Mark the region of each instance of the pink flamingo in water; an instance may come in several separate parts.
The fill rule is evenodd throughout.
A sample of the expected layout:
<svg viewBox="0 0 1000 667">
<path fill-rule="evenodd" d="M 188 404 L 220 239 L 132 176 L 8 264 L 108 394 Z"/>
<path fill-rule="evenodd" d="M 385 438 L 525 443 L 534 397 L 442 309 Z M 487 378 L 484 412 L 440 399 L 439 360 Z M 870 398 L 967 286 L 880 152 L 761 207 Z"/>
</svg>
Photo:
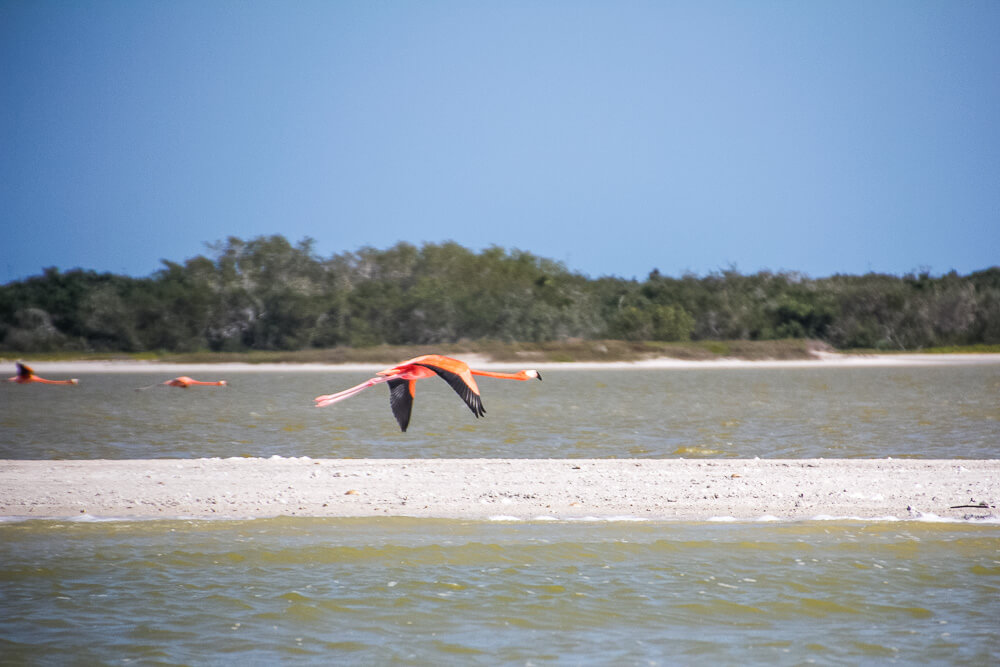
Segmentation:
<svg viewBox="0 0 1000 667">
<path fill-rule="evenodd" d="M 36 375 L 33 369 L 19 361 L 16 362 L 17 370 L 17 374 L 7 379 L 8 382 L 14 382 L 20 384 L 28 384 L 32 383 L 62 385 L 75 385 L 79 384 L 78 379 L 58 380 L 51 380 L 40 377 Z"/>
<path fill-rule="evenodd" d="M 227 386 L 227 381 L 221 380 L 212 382 L 195 380 L 187 376 L 180 376 L 161 383 L 164 385 L 176 387 L 187 388 L 191 386 Z"/>
</svg>

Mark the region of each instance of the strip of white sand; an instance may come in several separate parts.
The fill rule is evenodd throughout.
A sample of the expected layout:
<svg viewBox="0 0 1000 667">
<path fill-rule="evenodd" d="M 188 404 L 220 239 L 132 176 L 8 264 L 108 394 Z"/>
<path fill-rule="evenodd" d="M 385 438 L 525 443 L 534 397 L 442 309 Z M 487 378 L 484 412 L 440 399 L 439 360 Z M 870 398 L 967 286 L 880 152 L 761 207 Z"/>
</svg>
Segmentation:
<svg viewBox="0 0 1000 667">
<path fill-rule="evenodd" d="M 344 460 L 343 459 L 273 458 L 113 460 L 0 460 L 0 516 L 13 519 L 81 517 L 128 518 L 250 518 L 280 516 L 329 517 L 403 516 L 472 519 L 508 518 L 529 519 L 631 518 L 657 520 L 801 520 L 818 518 L 1000 520 L 1000 460 L 860 460 L 440 459 Z"/>
<path fill-rule="evenodd" d="M 689 360 L 670 358 L 662 358 L 625 362 L 495 362 L 473 355 L 466 355 L 462 358 L 473 367 L 487 369 L 516 369 L 527 367 L 545 370 L 630 369 L 660 369 L 669 370 L 692 369 L 878 367 L 901 367 L 1000 364 L 1000 354 L 909 354 L 871 355 L 816 352 L 813 359 L 783 360 L 747 360 L 731 358 L 708 360 Z M 334 372 L 338 371 L 373 372 L 383 369 L 392 364 L 366 363 L 335 364 L 309 363 L 169 363 L 153 361 L 106 360 L 102 361 L 33 361 L 29 364 L 40 376 L 69 375 L 92 373 L 161 373 L 168 375 L 191 373 L 289 372 Z M 0 364 L 10 364 L 10 373 L 14 372 L 14 360 L 0 360 Z"/>
</svg>

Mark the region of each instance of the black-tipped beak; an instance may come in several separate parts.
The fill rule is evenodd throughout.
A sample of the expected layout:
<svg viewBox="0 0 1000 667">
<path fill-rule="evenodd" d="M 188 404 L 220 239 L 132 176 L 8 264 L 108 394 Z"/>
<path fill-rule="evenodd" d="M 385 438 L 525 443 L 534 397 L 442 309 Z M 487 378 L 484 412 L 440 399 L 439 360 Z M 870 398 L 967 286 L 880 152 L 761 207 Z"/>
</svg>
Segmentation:
<svg viewBox="0 0 1000 667">
<path fill-rule="evenodd" d="M 542 379 L 541 375 L 539 372 L 537 375 L 537 378 L 540 382 Z"/>
</svg>

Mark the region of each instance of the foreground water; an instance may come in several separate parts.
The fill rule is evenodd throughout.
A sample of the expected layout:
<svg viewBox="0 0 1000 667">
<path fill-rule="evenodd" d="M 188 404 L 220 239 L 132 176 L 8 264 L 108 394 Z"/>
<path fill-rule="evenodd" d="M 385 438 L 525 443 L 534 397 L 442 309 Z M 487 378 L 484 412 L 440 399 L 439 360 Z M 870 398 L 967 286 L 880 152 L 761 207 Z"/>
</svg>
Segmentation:
<svg viewBox="0 0 1000 667">
<path fill-rule="evenodd" d="M 483 378 L 480 384 L 488 416 L 477 421 L 447 385 L 433 378 L 419 383 L 410 431 L 401 434 L 389 410 L 387 388 L 379 386 L 340 404 L 320 409 L 312 408 L 314 396 L 357 384 L 370 374 L 346 372 L 238 372 L 225 377 L 232 386 L 180 389 L 158 386 L 138 392 L 137 388 L 164 381 L 163 375 L 85 374 L 77 387 L 0 385 L 0 458 L 125 458 L 271 456 L 382 458 L 436 457 L 575 458 L 641 457 L 834 458 L 866 457 L 995 458 L 1000 440 L 1000 364 L 902 368 L 707 369 L 594 371 L 558 369 L 544 372 L 544 381 L 515 382 Z"/>
<path fill-rule="evenodd" d="M 100 662 L 268 664 L 289 660 L 317 664 L 628 664 L 685 663 L 851 664 L 881 662 L 985 665 L 1000 663 L 1000 537 L 995 526 L 898 522 L 874 523 L 705 524 L 569 522 L 506 523 L 385 519 L 351 520 L 270 519 L 245 522 L 17 523 L 0 525 L 0 655 L 5 663 L 89 664 Z"/>
</svg>

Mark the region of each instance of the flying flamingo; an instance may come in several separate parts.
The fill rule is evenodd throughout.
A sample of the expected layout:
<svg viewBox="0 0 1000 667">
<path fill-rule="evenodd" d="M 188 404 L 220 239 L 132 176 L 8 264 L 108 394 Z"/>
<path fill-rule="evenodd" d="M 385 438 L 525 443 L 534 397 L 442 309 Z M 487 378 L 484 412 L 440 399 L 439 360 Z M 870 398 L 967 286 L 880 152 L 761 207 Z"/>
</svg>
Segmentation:
<svg viewBox="0 0 1000 667">
<path fill-rule="evenodd" d="M 46 384 L 69 385 L 75 385 L 79 383 L 78 379 L 60 380 L 51 380 L 39 377 L 35 373 L 33 369 L 19 361 L 16 362 L 17 370 L 17 375 L 7 379 L 8 382 L 15 382 L 21 384 L 37 383 Z"/>
<path fill-rule="evenodd" d="M 537 370 L 522 370 L 515 373 L 501 373 L 470 369 L 465 362 L 444 356 L 431 354 L 417 357 L 377 373 L 375 377 L 351 388 L 332 394 L 316 397 L 316 407 L 324 407 L 351 397 L 372 386 L 385 382 L 389 384 L 391 409 L 402 431 L 405 432 L 409 424 L 417 380 L 438 375 L 450 385 L 466 403 L 477 418 L 486 415 L 474 375 L 504 379 L 525 380 L 536 378 L 542 380 Z"/>
<path fill-rule="evenodd" d="M 161 384 L 176 387 L 187 388 L 191 386 L 227 386 L 227 382 L 224 380 L 216 381 L 212 382 L 200 381 L 195 380 L 187 376 L 179 376 L 179 377 L 166 381 Z"/>
</svg>

